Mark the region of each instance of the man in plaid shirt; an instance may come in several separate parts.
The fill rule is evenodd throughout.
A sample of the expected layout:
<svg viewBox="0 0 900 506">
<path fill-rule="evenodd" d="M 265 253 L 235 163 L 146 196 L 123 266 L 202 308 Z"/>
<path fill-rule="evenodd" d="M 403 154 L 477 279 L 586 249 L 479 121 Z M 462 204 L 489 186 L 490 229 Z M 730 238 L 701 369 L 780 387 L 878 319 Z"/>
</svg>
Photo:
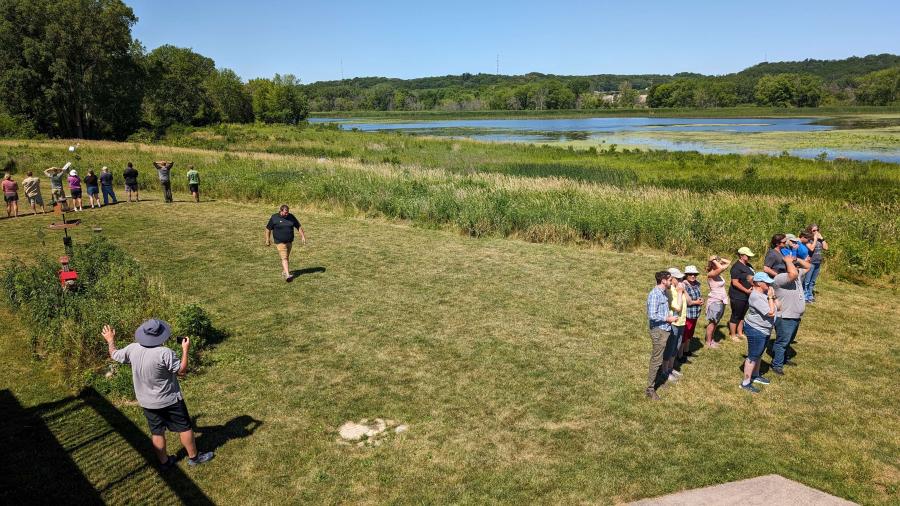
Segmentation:
<svg viewBox="0 0 900 506">
<path fill-rule="evenodd" d="M 669 313 L 669 301 L 666 295 L 671 279 L 671 274 L 665 270 L 655 273 L 656 285 L 650 292 L 647 299 L 647 312 L 649 324 L 649 329 L 652 346 L 648 375 L 648 385 L 645 392 L 648 398 L 655 400 L 660 400 L 656 392 L 657 379 L 663 360 L 663 355 L 671 330 L 670 323 L 679 319 Z"/>
</svg>

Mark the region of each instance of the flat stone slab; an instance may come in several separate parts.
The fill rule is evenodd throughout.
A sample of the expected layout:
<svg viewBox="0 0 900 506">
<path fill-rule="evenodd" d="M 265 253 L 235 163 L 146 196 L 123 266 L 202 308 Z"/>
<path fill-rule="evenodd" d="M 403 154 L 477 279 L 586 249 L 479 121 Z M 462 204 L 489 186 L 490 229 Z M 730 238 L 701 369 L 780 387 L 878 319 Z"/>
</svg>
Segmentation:
<svg viewBox="0 0 900 506">
<path fill-rule="evenodd" d="M 774 506 L 782 505 L 791 506 L 806 504 L 815 504 L 819 506 L 839 506 L 854 505 L 854 503 L 812 488 L 792 480 L 774 474 L 691 490 L 638 501 L 629 504 L 637 506 L 662 505 L 670 506 L 681 505 L 702 506 L 709 505 Z"/>
</svg>

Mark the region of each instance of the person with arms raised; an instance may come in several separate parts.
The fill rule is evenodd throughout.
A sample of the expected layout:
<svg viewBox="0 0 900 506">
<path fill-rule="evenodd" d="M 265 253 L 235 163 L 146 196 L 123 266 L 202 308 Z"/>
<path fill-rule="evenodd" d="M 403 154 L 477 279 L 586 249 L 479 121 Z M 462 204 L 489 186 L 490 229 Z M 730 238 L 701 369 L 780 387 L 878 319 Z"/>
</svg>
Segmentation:
<svg viewBox="0 0 900 506">
<path fill-rule="evenodd" d="M 109 325 L 103 326 L 102 335 L 107 344 L 110 358 L 117 362 L 131 365 L 133 384 L 137 402 L 142 407 L 150 430 L 153 447 L 162 469 L 167 470 L 175 465 L 175 458 L 167 453 L 165 431 L 177 432 L 187 453 L 190 466 L 207 462 L 214 457 L 214 452 L 198 452 L 190 416 L 177 378 L 185 375 L 188 369 L 190 339 L 184 336 L 180 343 L 182 351 L 180 360 L 174 351 L 163 344 L 171 337 L 171 327 L 166 321 L 150 319 L 143 322 L 134 333 L 135 341 L 122 349 L 117 349 L 115 343 L 116 330 Z"/>
</svg>

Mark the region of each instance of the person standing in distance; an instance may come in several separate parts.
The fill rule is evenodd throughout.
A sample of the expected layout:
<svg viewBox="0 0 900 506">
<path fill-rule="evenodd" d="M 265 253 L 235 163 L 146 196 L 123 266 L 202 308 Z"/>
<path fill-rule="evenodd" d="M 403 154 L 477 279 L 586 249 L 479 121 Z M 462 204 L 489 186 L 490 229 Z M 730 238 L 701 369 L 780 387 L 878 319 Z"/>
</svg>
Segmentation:
<svg viewBox="0 0 900 506">
<path fill-rule="evenodd" d="M 671 323 L 677 321 L 678 317 L 671 315 L 669 309 L 669 300 L 666 294 L 671 282 L 671 274 L 667 271 L 660 271 L 655 273 L 656 285 L 649 292 L 646 305 L 651 343 L 651 350 L 648 374 L 648 380 L 645 395 L 652 400 L 660 400 L 656 390 L 663 363 L 663 356 L 671 334 Z"/>
<path fill-rule="evenodd" d="M 28 201 L 34 214 L 36 214 L 36 210 L 37 206 L 40 206 L 42 210 L 42 214 L 45 214 L 46 212 L 40 189 L 40 180 L 38 177 L 34 177 L 32 171 L 28 171 L 25 178 L 22 183 L 26 198 Z"/>
<path fill-rule="evenodd" d="M 730 270 L 730 284 L 728 294 L 731 305 L 731 314 L 728 324 L 730 338 L 734 341 L 740 341 L 744 334 L 744 318 L 748 309 L 748 302 L 749 296 L 752 292 L 752 278 L 755 273 L 750 263 L 750 259 L 755 255 L 748 247 L 741 247 L 738 251 L 738 261 L 734 262 Z"/>
<path fill-rule="evenodd" d="M 11 173 L 5 173 L 2 180 L 2 188 L 6 207 L 7 217 L 18 217 L 18 185 L 12 178 Z"/>
<path fill-rule="evenodd" d="M 123 172 L 123 176 L 128 202 L 132 202 L 132 194 L 134 194 L 135 202 L 140 202 L 139 196 L 138 177 L 138 171 L 133 166 L 132 162 L 128 162 L 126 167 Z"/>
<path fill-rule="evenodd" d="M 265 241 L 265 246 L 270 246 L 273 238 L 280 256 L 283 270 L 282 277 L 288 282 L 292 281 L 293 277 L 289 269 L 289 259 L 294 238 L 294 229 L 298 230 L 303 244 L 306 243 L 305 233 L 300 223 L 294 215 L 289 212 L 289 206 L 285 205 L 281 205 L 278 213 L 272 215 L 266 226 Z"/>
<path fill-rule="evenodd" d="M 171 335 L 171 327 L 166 321 L 151 319 L 143 322 L 135 332 L 135 342 L 122 349 L 117 349 L 115 345 L 116 330 L 109 325 L 103 326 L 102 335 L 108 346 L 108 351 L 111 359 L 124 364 L 131 364 L 133 384 L 138 404 L 142 407 L 150 429 L 153 447 L 162 469 L 169 469 L 175 466 L 175 458 L 167 454 L 165 431 L 177 432 L 189 458 L 189 465 L 201 464 L 213 460 L 214 452 L 198 452 L 189 414 L 177 378 L 187 373 L 190 339 L 184 336 L 181 341 L 182 355 L 179 361 L 174 351 L 163 345 Z"/>
<path fill-rule="evenodd" d="M 199 173 L 192 164 L 188 166 L 187 177 L 188 183 L 191 194 L 195 202 L 199 202 L 199 186 L 200 182 Z"/>
<path fill-rule="evenodd" d="M 164 201 L 167 203 L 173 203 L 173 197 L 171 187 L 170 172 L 173 167 L 175 162 L 171 161 L 157 161 L 152 162 L 158 173 L 158 177 L 164 193 Z"/>
<path fill-rule="evenodd" d="M 114 191 L 113 186 L 114 179 L 112 173 L 110 173 L 108 167 L 103 166 L 99 177 L 100 185 L 103 201 L 103 205 L 109 205 L 109 199 L 111 198 L 113 204 L 117 203 L 117 198 Z"/>
</svg>

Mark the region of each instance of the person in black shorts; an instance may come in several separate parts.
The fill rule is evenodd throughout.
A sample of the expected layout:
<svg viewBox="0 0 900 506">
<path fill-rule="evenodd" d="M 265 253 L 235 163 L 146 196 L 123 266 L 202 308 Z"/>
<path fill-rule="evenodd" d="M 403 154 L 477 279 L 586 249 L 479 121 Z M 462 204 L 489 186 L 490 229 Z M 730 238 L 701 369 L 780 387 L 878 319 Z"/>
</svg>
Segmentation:
<svg viewBox="0 0 900 506">
<path fill-rule="evenodd" d="M 755 255 L 748 247 L 741 247 L 738 251 L 738 261 L 734 262 L 730 270 L 731 281 L 728 294 L 731 308 L 731 315 L 728 325 L 730 338 L 735 341 L 739 341 L 745 337 L 743 333 L 743 321 L 747 311 L 749 296 L 752 292 L 752 279 L 755 272 L 748 260 Z"/>
<path fill-rule="evenodd" d="M 134 195 L 136 203 L 140 201 L 139 197 L 138 180 L 138 171 L 134 168 L 132 163 L 128 162 L 126 167 L 123 172 L 123 175 L 128 202 L 132 202 L 132 192 Z"/>
<path fill-rule="evenodd" d="M 108 325 L 103 326 L 102 336 L 107 341 L 110 358 L 120 363 L 131 364 L 131 369 L 134 389 L 138 404 L 142 407 L 150 429 L 153 447 L 162 468 L 169 469 L 175 465 L 175 458 L 167 453 L 165 431 L 177 432 L 189 458 L 189 465 L 197 465 L 213 459 L 214 452 L 198 452 L 190 417 L 177 378 L 187 373 L 190 341 L 186 336 L 181 339 L 182 356 L 178 358 L 173 350 L 163 345 L 171 335 L 171 327 L 167 322 L 152 318 L 142 323 L 135 332 L 135 342 L 120 350 L 115 347 L 115 329 Z"/>
</svg>

